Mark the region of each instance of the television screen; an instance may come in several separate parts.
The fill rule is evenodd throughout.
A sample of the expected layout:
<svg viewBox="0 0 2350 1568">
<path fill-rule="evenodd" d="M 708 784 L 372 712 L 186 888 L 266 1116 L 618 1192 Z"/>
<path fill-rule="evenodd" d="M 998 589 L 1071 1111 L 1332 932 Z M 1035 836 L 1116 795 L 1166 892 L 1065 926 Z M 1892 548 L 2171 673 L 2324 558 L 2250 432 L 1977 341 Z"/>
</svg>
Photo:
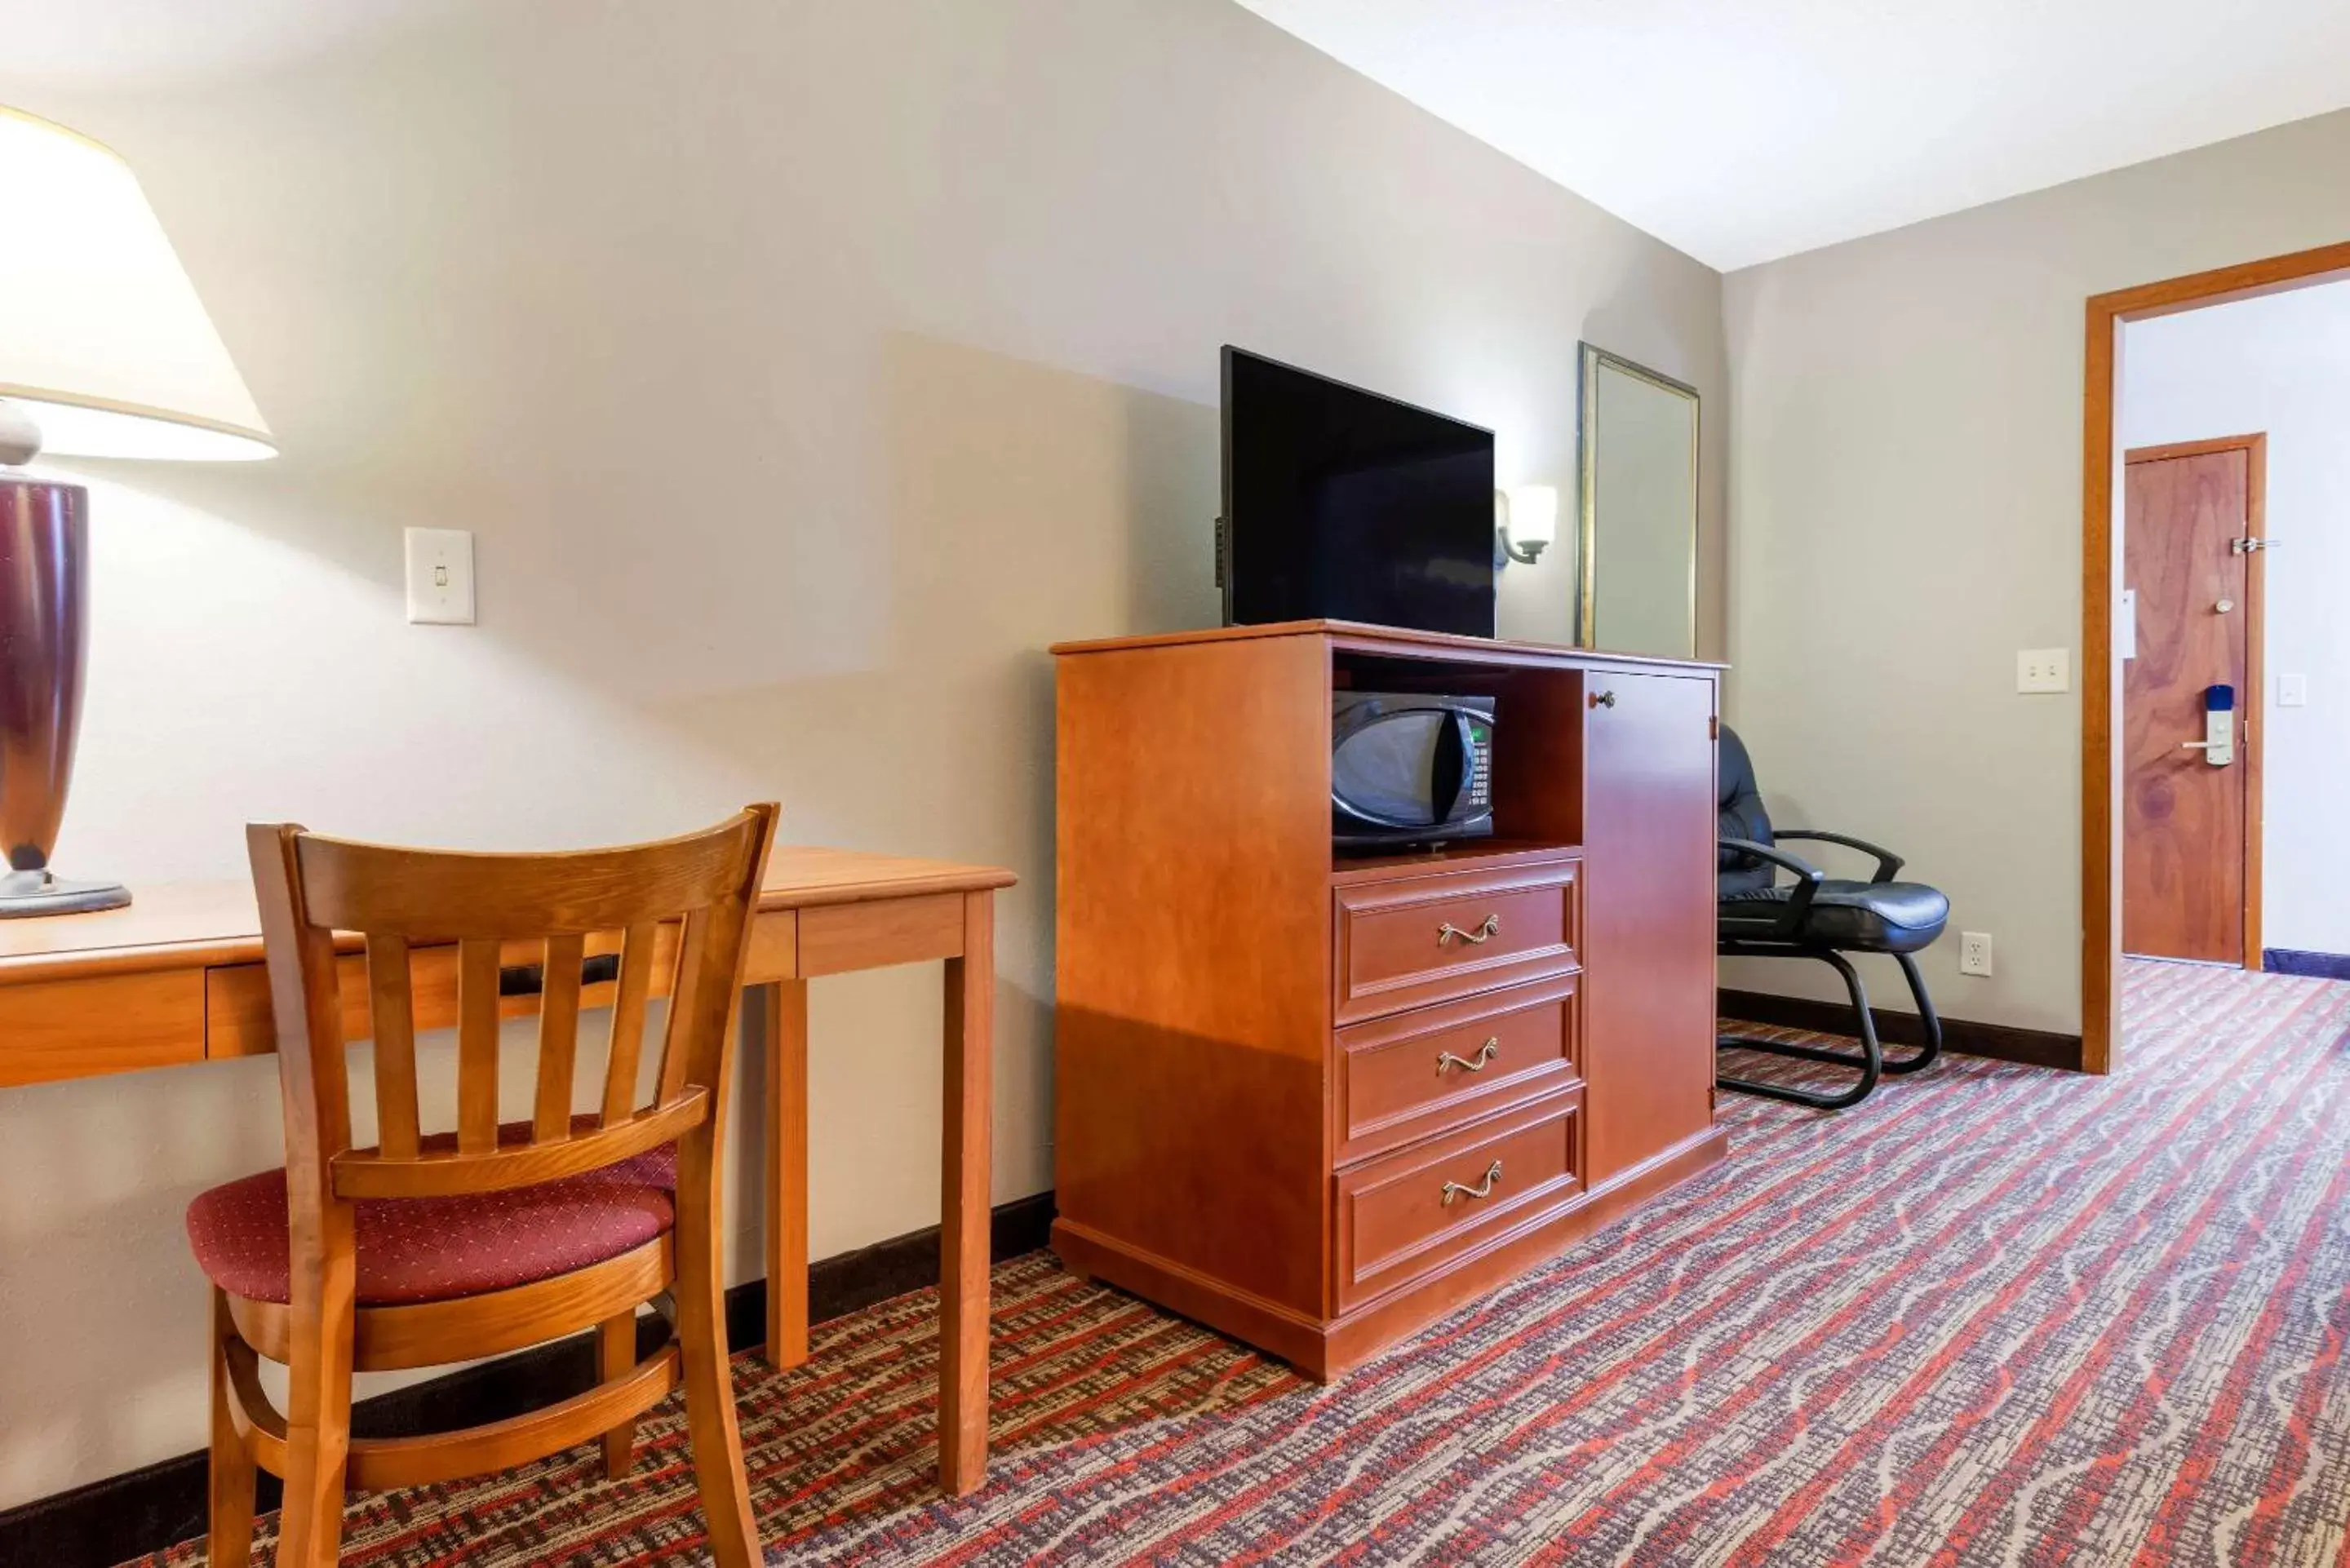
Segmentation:
<svg viewBox="0 0 2350 1568">
<path fill-rule="evenodd" d="M 1225 621 L 1236 625 L 1326 618 L 1491 638 L 1495 629 L 1493 437 L 1488 431 L 1226 347 L 1222 358 Z"/>
</svg>

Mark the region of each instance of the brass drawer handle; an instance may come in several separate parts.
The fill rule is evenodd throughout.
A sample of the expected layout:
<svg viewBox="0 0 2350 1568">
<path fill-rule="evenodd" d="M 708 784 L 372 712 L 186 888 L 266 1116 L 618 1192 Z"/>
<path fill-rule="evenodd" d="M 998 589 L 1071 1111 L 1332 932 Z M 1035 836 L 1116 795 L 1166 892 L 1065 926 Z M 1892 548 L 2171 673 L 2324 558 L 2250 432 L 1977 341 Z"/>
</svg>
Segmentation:
<svg viewBox="0 0 2350 1568">
<path fill-rule="evenodd" d="M 1590 706 L 1594 708 L 1605 707 L 1610 709 L 1615 707 L 1617 700 L 1616 692 L 1612 689 L 1592 694 L 1589 700 Z"/>
<path fill-rule="evenodd" d="M 1465 1059 L 1449 1052 L 1440 1052 L 1438 1059 L 1437 1071 L 1440 1079 L 1450 1068 L 1457 1067 L 1471 1073 L 1481 1073 L 1489 1062 L 1498 1056 L 1500 1044 L 1499 1037 L 1492 1037 L 1485 1041 L 1473 1058 Z"/>
<path fill-rule="evenodd" d="M 1450 1206 L 1457 1196 L 1480 1200 L 1491 1196 L 1502 1177 L 1503 1169 L 1501 1162 L 1497 1158 L 1489 1166 L 1481 1185 L 1473 1188 L 1448 1180 L 1442 1185 L 1440 1202 L 1442 1206 Z"/>
<path fill-rule="evenodd" d="M 1501 929 L 1498 913 L 1487 915 L 1482 925 L 1473 931 L 1461 929 L 1446 921 L 1440 926 L 1438 940 L 1440 948 L 1455 939 L 1475 945 L 1481 945 L 1492 939 Z"/>
</svg>

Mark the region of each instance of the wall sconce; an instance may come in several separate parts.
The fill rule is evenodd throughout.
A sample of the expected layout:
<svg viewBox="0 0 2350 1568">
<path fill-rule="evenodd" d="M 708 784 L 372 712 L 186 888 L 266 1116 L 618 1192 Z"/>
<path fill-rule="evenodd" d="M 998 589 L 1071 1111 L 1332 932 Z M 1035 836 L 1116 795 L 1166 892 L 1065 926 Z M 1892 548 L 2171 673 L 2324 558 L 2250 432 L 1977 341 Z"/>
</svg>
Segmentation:
<svg viewBox="0 0 2350 1568">
<path fill-rule="evenodd" d="M 1544 549 L 1555 541 L 1559 499 L 1555 487 L 1530 484 L 1495 492 L 1496 535 L 1495 564 L 1498 569 L 1513 560 L 1532 566 Z"/>
</svg>

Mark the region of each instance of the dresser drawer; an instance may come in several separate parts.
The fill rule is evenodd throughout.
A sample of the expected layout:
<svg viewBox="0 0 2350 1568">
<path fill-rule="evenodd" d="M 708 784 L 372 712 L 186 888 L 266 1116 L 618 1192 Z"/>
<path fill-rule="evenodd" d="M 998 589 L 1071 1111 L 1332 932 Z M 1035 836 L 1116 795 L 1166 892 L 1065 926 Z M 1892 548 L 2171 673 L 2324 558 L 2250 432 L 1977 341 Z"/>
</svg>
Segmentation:
<svg viewBox="0 0 2350 1568">
<path fill-rule="evenodd" d="M 1463 873 L 1452 873 L 1348 886 L 1338 888 L 1335 1019 L 1339 1025 L 1482 992 L 1576 967 L 1580 862 L 1568 860 Z"/>
<path fill-rule="evenodd" d="M 1338 1309 L 1342 1314 L 1436 1272 L 1464 1253 L 1552 1213 L 1579 1192 L 1582 1090 L 1578 1085 L 1509 1112 L 1335 1176 L 1337 1211 L 1336 1272 Z"/>
<path fill-rule="evenodd" d="M 1430 1136 L 1578 1080 L 1579 974 L 1574 972 L 1352 1026 L 1337 1032 L 1337 1165 L 1342 1165 Z"/>
</svg>

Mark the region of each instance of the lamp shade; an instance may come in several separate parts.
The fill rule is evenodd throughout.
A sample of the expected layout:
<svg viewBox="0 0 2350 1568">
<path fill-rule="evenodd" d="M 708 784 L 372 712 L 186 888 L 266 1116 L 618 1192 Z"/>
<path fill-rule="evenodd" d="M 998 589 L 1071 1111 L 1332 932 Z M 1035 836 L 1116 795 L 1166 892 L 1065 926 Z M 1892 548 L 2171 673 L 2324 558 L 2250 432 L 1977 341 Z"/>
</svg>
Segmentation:
<svg viewBox="0 0 2350 1568">
<path fill-rule="evenodd" d="M 1553 486 L 1528 485 L 1513 487 L 1507 491 L 1508 525 L 1512 543 L 1539 550 L 1556 541 L 1559 492 Z"/>
<path fill-rule="evenodd" d="M 276 452 L 270 433 L 131 171 L 110 150 L 47 121 L 0 106 L 0 218 L 8 238 L 0 247 L 0 395 L 39 427 L 41 450 L 52 455 L 216 460 L 266 458 Z"/>
</svg>

